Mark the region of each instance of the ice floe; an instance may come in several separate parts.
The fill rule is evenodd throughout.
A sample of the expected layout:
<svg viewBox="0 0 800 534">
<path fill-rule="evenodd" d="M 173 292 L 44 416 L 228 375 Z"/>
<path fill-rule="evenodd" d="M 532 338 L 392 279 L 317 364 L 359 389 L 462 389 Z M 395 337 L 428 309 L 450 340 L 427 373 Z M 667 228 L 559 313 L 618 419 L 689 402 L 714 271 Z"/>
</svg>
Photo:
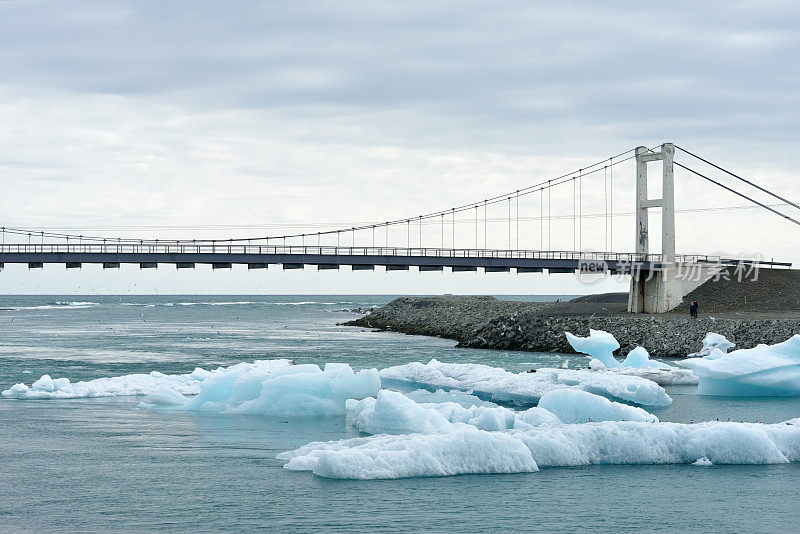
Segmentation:
<svg viewBox="0 0 800 534">
<path fill-rule="evenodd" d="M 774 464 L 800 461 L 800 426 L 783 423 L 777 424 L 711 422 L 700 424 L 650 423 L 623 421 L 519 428 L 497 432 L 488 432 L 466 425 L 456 425 L 447 433 L 391 435 L 387 434 L 330 442 L 315 442 L 279 455 L 287 469 L 311 472 L 329 478 L 378 479 L 477 473 L 509 473 L 532 472 L 541 468 L 606 464 L 699 464 Z"/>
<path fill-rule="evenodd" d="M 800 396 L 800 334 L 796 334 L 787 341 L 773 345 L 760 344 L 753 348 L 736 350 L 725 354 L 720 348 L 713 348 L 708 356 L 683 360 L 677 363 L 690 369 L 699 377 L 698 394 L 729 396 Z"/>
<path fill-rule="evenodd" d="M 425 389 L 419 389 L 404 393 L 406 396 L 419 403 L 437 403 L 454 402 L 466 408 L 474 406 L 480 406 L 495 407 L 498 405 L 492 402 L 483 400 L 471 394 L 458 390 L 451 390 L 447 391 L 440 389 L 433 392 Z"/>
<path fill-rule="evenodd" d="M 760 464 L 783 463 L 800 460 L 800 427 L 783 424 L 713 422 L 698 424 L 660 423 L 645 423 L 624 421 L 583 424 L 510 431 L 526 443 L 540 467 L 570 466 L 600 464 L 651 464 L 692 463 L 703 456 L 715 464 Z"/>
<path fill-rule="evenodd" d="M 575 351 L 588 355 L 597 360 L 607 368 L 619 367 L 621 365 L 616 359 L 612 353 L 621 347 L 613 335 L 605 331 L 590 329 L 590 335 L 587 337 L 582 337 L 576 336 L 569 332 L 565 332 L 566 338 Z"/>
<path fill-rule="evenodd" d="M 29 399 L 59 399 L 147 395 L 160 390 L 168 390 L 181 394 L 197 394 L 200 390 L 200 383 L 211 373 L 198 367 L 193 373 L 174 375 L 169 375 L 154 371 L 148 374 L 133 374 L 115 377 L 107 377 L 86 381 L 72 382 L 67 378 L 52 379 L 49 375 L 44 375 L 30 386 L 20 383 L 15 385 L 1 393 L 4 398 Z"/>
<path fill-rule="evenodd" d="M 314 364 L 294 365 L 290 360 L 279 359 L 241 363 L 209 371 L 198 368 L 189 374 L 169 375 L 154 371 L 148 374 L 134 374 L 72 383 L 68 378 L 53 379 L 46 374 L 31 385 L 17 384 L 2 392 L 3 397 L 21 399 L 58 399 L 125 396 L 146 396 L 140 406 L 147 408 L 163 408 L 187 410 L 278 415 L 340 415 L 345 413 L 345 401 L 349 398 L 362 398 L 376 395 L 380 387 L 380 380 L 376 369 L 355 372 L 346 364 L 326 363 L 324 370 Z"/>
<path fill-rule="evenodd" d="M 665 406 L 670 404 L 671 399 L 661 386 L 652 381 L 640 377 L 564 369 L 540 369 L 532 373 L 514 373 L 503 369 L 480 364 L 461 364 L 443 363 L 434 359 L 426 364 L 416 362 L 387 368 L 380 371 L 381 380 L 385 387 L 457 390 L 466 391 L 480 398 L 496 402 L 520 405 L 535 405 L 543 395 L 551 391 L 567 388 L 583 390 L 609 398 L 642 405 Z"/>
<path fill-rule="evenodd" d="M 646 368 L 620 367 L 611 369 L 596 369 L 602 373 L 612 375 L 618 375 L 633 376 L 653 381 L 662 386 L 689 385 L 698 385 L 699 379 L 695 373 L 688 369 L 673 368 L 669 369 L 653 368 L 654 367 Z"/>
<path fill-rule="evenodd" d="M 447 432 L 459 425 L 468 425 L 482 430 L 493 431 L 505 430 L 517 427 L 529 427 L 562 423 L 557 416 L 542 408 L 534 407 L 522 412 L 516 412 L 507 408 L 496 406 L 472 406 L 466 407 L 453 402 L 419 403 L 401 393 L 382 389 L 375 398 L 347 401 L 347 412 L 351 423 L 362 432 L 373 434 L 401 434 Z M 609 402 L 600 396 L 596 398 Z"/>
<path fill-rule="evenodd" d="M 563 389 L 550 392 L 543 396 L 539 402 L 538 407 L 549 411 L 564 423 L 579 423 L 626 420 L 626 421 L 659 422 L 657 417 L 640 408 L 611 401 L 603 397 L 578 390 Z"/>
<path fill-rule="evenodd" d="M 644 369 L 650 368 L 671 369 L 677 369 L 673 366 L 660 361 L 650 360 L 648 351 L 639 345 L 629 352 L 624 361 L 622 362 L 621 367 L 630 367 Z"/>
<path fill-rule="evenodd" d="M 648 351 L 643 347 L 639 346 L 631 350 L 623 362 L 619 362 L 613 355 L 613 351 L 619 348 L 619 344 L 613 335 L 604 331 L 591 329 L 589 337 L 580 337 L 567 332 L 565 333 L 569 343 L 577 352 L 583 353 L 592 358 L 589 363 L 589 369 L 593 371 L 618 375 L 634 376 L 654 381 L 660 385 L 692 385 L 698 383 L 698 378 L 693 372 L 659 361 L 650 359 Z"/>
<path fill-rule="evenodd" d="M 529 450 L 522 441 L 515 437 L 501 432 L 486 432 L 464 424 L 456 431 L 450 433 L 397 435 L 383 434 L 366 438 L 356 438 L 338 442 L 312 443 L 293 451 L 280 454 L 278 458 L 288 460 L 285 468 L 298 471 L 312 471 L 318 475 L 330 478 L 353 479 L 390 479 L 426 476 L 442 476 L 464 474 L 514 473 L 537 471 L 537 466 Z"/>
<path fill-rule="evenodd" d="M 236 365 L 216 372 L 201 383 L 199 393 L 181 405 L 175 398 L 147 397 L 143 403 L 143 407 L 167 406 L 188 411 L 217 412 L 229 414 L 247 414 L 305 416 L 336 415 L 344 414 L 346 399 L 360 399 L 376 395 L 380 389 L 380 380 L 376 369 L 354 372 L 348 364 L 327 363 L 323 369 L 314 364 L 292 365 Z"/>
<path fill-rule="evenodd" d="M 708 332 L 702 341 L 703 345 L 702 349 L 700 351 L 688 355 L 689 358 L 696 357 L 709 357 L 714 351 L 718 358 L 718 356 L 726 353 L 737 345 L 730 341 L 724 336 L 720 334 L 712 332 Z M 719 353 L 716 353 L 715 349 L 718 349 Z"/>
</svg>

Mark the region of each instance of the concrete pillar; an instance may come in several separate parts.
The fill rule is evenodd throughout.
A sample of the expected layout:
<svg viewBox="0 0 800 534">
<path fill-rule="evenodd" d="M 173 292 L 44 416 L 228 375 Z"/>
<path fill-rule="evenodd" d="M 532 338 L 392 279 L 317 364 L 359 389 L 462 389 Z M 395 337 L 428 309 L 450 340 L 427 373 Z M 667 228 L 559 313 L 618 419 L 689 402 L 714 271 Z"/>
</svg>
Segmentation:
<svg viewBox="0 0 800 534">
<path fill-rule="evenodd" d="M 647 200 L 647 163 L 643 158 L 648 149 L 643 146 L 635 148 L 636 173 L 635 241 L 635 252 L 642 261 L 649 252 L 648 213 L 645 204 Z M 640 313 L 644 311 L 645 294 L 644 287 L 644 277 L 634 272 L 632 275 L 629 292 L 628 311 L 634 313 Z"/>
<path fill-rule="evenodd" d="M 662 271 L 650 273 L 641 273 L 633 272 L 630 286 L 628 310 L 633 313 L 659 313 L 669 311 L 682 301 L 684 285 L 677 276 L 678 272 L 675 262 L 674 171 L 673 167 L 674 147 L 673 143 L 663 143 L 659 152 L 649 152 L 646 147 L 639 147 L 635 149 L 636 163 L 636 253 L 643 262 L 649 254 L 648 208 L 660 207 L 662 211 Z M 649 199 L 647 187 L 647 162 L 661 160 L 663 165 L 661 199 Z"/>
<path fill-rule="evenodd" d="M 642 157 L 647 151 L 646 147 L 640 146 L 635 149 L 636 159 L 636 254 L 649 254 L 648 220 L 647 209 L 644 204 L 647 200 L 647 162 Z"/>
<path fill-rule="evenodd" d="M 639 273 L 633 272 L 631 278 L 629 291 L 628 312 L 633 313 L 640 313 L 644 312 L 644 276 L 640 275 Z"/>
<path fill-rule="evenodd" d="M 686 264 L 672 264 L 666 269 L 655 272 L 650 276 L 646 273 L 633 277 L 631 288 L 635 288 L 637 292 L 629 297 L 629 305 L 634 304 L 633 310 L 629 306 L 629 311 L 636 313 L 664 313 L 673 309 L 682 302 L 683 297 L 719 273 L 722 267 L 715 264 L 699 265 L 690 266 Z"/>
<path fill-rule="evenodd" d="M 674 264 L 675 260 L 675 224 L 674 201 L 674 175 L 673 162 L 675 149 L 673 143 L 666 143 L 662 145 L 661 152 L 663 159 L 662 200 L 662 248 L 663 262 L 666 264 Z"/>
</svg>

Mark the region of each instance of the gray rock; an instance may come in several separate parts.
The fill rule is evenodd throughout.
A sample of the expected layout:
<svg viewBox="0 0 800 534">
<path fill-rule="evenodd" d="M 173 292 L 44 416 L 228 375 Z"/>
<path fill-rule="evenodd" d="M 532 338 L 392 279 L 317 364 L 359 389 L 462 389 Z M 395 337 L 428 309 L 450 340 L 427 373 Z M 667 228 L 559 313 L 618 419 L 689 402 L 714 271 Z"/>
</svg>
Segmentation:
<svg viewBox="0 0 800 534">
<path fill-rule="evenodd" d="M 788 313 L 783 317 L 745 319 L 723 317 L 694 320 L 679 314 L 667 314 L 655 316 L 596 311 L 593 303 L 571 304 L 582 308 L 568 308 L 550 303 L 499 301 L 492 297 L 402 297 L 360 319 L 342 324 L 454 339 L 460 347 L 569 353 L 574 352 L 566 341 L 565 330 L 581 336 L 588 335 L 589 328 L 609 331 L 621 344 L 620 354 L 625 355 L 638 345 L 645 347 L 654 358 L 683 358 L 699 349 L 706 332 L 718 332 L 737 344 L 737 348 L 749 348 L 761 343 L 773 344 L 784 341 L 800 331 L 800 314 Z"/>
</svg>

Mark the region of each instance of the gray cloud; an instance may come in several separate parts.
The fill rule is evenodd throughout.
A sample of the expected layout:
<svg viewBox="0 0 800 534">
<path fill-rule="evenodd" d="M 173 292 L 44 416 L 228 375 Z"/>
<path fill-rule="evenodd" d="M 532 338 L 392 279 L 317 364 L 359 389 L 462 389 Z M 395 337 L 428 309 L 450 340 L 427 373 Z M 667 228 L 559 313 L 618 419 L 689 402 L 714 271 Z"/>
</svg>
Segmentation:
<svg viewBox="0 0 800 534">
<path fill-rule="evenodd" d="M 775 136 L 775 131 L 752 117 L 773 119 L 788 128 L 785 109 L 796 102 L 798 39 L 795 25 L 800 9 L 790 3 L 770 2 L 745 3 L 681 2 L 665 7 L 631 2 L 614 3 L 615 8 L 590 2 L 563 4 L 519 2 L 491 3 L 430 2 L 399 6 L 386 3 L 330 2 L 308 3 L 192 2 L 137 2 L 5 2 L 0 37 L 2 64 L 7 82 L 86 93 L 149 96 L 195 105 L 271 110 L 310 108 L 338 115 L 355 110 L 412 110 L 441 119 L 440 132 L 447 133 L 447 117 L 489 130 L 536 135 L 542 125 L 568 120 L 591 125 L 619 121 L 633 125 L 646 116 L 652 128 L 681 118 L 692 119 L 701 111 L 725 131 L 737 123 Z"/>
<path fill-rule="evenodd" d="M 138 0 L 125 2 L 0 1 L 0 168 L 7 181 L 0 209 L 15 224 L 98 227 L 146 220 L 165 225 L 278 223 L 379 221 L 447 207 L 516 188 L 640 144 L 673 140 L 774 186 L 792 198 L 800 198 L 800 186 L 792 172 L 799 164 L 800 7 L 794 2 L 675 2 L 668 4 L 573 2 L 171 2 Z M 714 240 L 721 249 L 766 247 L 779 253 L 796 254 L 783 237 L 765 241 L 759 236 L 781 222 L 756 216 L 741 234 Z M 681 205 L 733 205 L 741 202 L 682 176 Z M 682 241 L 686 251 L 708 246 L 687 229 Z M 736 216 L 719 214 L 714 224 L 736 223 Z M 630 238 L 621 221 L 619 243 Z"/>
</svg>

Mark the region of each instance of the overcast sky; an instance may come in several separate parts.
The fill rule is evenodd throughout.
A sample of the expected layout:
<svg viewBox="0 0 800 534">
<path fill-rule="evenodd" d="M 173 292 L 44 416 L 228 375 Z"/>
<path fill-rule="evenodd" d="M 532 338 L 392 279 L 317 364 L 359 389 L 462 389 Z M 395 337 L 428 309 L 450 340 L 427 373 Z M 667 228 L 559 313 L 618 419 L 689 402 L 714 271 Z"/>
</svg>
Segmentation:
<svg viewBox="0 0 800 534">
<path fill-rule="evenodd" d="M 3 226 L 149 238 L 235 237 L 317 231 L 327 226 L 386 221 L 452 207 L 529 185 L 638 146 L 673 141 L 800 202 L 800 30 L 800 5 L 790 1 L 726 2 L 351 2 L 56 1 L 0 0 L 0 218 Z M 0 275 L 0 293 L 173 292 L 581 293 L 622 287 L 610 281 L 588 287 L 570 276 L 496 274 L 303 272 L 212 272 L 204 266 L 189 274 L 169 267 L 143 273 L 134 268 L 103 272 L 95 267 L 65 272 L 63 264 L 32 272 L 9 264 Z M 695 211 L 747 205 L 746 201 L 677 171 L 678 251 L 688 253 L 759 254 L 800 263 L 800 228 L 760 209 Z M 614 250 L 633 249 L 633 169 L 626 165 L 614 172 Z M 553 191 L 554 224 L 551 248 L 572 249 L 572 190 Z M 520 201 L 520 247 L 539 248 L 539 199 Z M 609 245 L 606 217 L 584 218 L 582 248 L 600 251 Z M 589 215 L 606 214 L 603 177 L 586 178 L 582 211 Z M 508 246 L 504 206 L 490 213 L 489 246 Z M 474 246 L 474 227 L 469 217 L 456 223 L 458 246 Z M 436 225 L 426 228 L 424 239 L 437 246 L 441 232 Z M 391 240 L 405 242 L 401 231 Z"/>
</svg>

